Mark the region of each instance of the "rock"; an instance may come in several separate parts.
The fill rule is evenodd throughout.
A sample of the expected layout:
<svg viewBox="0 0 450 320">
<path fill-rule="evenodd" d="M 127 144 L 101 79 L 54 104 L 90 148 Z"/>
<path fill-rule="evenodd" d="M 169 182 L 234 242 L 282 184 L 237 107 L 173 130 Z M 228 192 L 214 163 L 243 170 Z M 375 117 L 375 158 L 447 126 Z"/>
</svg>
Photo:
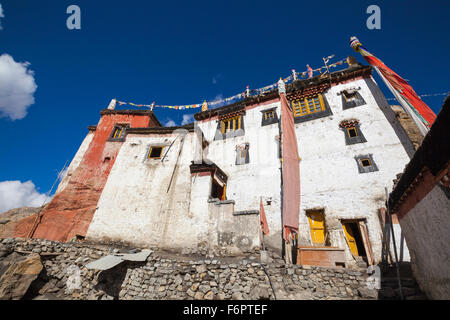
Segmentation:
<svg viewBox="0 0 450 320">
<path fill-rule="evenodd" d="M 358 293 L 362 298 L 366 298 L 377 299 L 378 297 L 378 291 L 375 289 L 371 289 L 364 287 L 360 287 L 362 288 L 358 288 Z"/>
<path fill-rule="evenodd" d="M 243 298 L 241 293 L 239 292 L 234 292 L 232 295 L 232 300 L 242 300 Z"/>
<path fill-rule="evenodd" d="M 205 295 L 201 292 L 199 291 L 195 293 L 194 298 L 196 300 L 202 300 L 204 296 Z"/>
<path fill-rule="evenodd" d="M 42 270 L 43 266 L 39 254 L 31 254 L 25 257 L 21 256 L 15 252 L 0 262 L 0 270 L 5 270 L 0 277 L 0 300 L 18 300 L 25 294 L 33 281 L 38 277 Z"/>
<path fill-rule="evenodd" d="M 206 293 L 204 297 L 205 300 L 213 300 L 214 298 L 214 293 L 211 291 L 210 291 Z"/>
</svg>

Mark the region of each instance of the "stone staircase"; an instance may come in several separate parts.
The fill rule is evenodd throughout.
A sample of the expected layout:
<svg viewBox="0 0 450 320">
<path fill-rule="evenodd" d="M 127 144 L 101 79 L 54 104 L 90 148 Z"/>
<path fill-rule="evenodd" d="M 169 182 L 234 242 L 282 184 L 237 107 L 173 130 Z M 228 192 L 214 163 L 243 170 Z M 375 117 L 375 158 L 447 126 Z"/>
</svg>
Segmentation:
<svg viewBox="0 0 450 320">
<path fill-rule="evenodd" d="M 395 265 L 380 265 L 381 273 L 381 288 L 379 291 L 379 300 L 397 300 L 401 299 L 400 292 L 398 285 L 397 274 Z M 405 300 L 428 300 L 426 296 L 420 289 L 416 281 L 413 276 L 410 264 L 409 262 L 404 262 L 399 264 L 400 274 L 403 296 Z"/>
</svg>

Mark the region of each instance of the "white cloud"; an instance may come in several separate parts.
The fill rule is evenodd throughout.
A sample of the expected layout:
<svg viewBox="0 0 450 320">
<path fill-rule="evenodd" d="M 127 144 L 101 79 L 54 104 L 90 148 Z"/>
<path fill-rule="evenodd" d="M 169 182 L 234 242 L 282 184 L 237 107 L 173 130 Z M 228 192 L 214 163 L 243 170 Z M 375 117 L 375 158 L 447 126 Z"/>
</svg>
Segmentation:
<svg viewBox="0 0 450 320">
<path fill-rule="evenodd" d="M 169 119 L 165 124 L 166 127 L 176 126 L 176 123 L 171 119 Z"/>
<path fill-rule="evenodd" d="M 7 54 L 2 54 L 0 57 L 0 117 L 8 117 L 13 120 L 22 119 L 27 115 L 27 108 L 35 102 L 34 96 L 37 86 L 35 82 L 33 71 L 28 69 L 30 64 L 28 62 L 22 63 L 15 62 L 13 58 Z"/>
<path fill-rule="evenodd" d="M 44 194 L 39 193 L 36 189 L 34 183 L 31 181 L 27 181 L 23 183 L 20 181 L 4 181 L 0 183 L 0 214 L 11 209 L 16 208 L 27 206 L 30 207 L 39 207 L 50 200 L 52 198 Z"/>
<path fill-rule="evenodd" d="M 0 18 L 4 18 L 5 16 L 4 17 L 4 13 L 1 3 L 0 6 Z M 1 24 L 1 20 L 0 22 L 0 30 L 4 29 L 3 28 Z"/>
<path fill-rule="evenodd" d="M 183 117 L 181 125 L 185 125 L 194 121 L 193 115 L 191 114 L 184 114 Z"/>
</svg>

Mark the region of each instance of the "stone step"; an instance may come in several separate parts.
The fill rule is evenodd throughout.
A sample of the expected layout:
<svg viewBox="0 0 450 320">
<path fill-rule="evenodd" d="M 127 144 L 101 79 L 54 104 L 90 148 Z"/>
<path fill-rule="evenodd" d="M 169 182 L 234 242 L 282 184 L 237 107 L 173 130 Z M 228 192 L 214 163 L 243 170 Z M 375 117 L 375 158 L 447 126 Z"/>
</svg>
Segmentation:
<svg viewBox="0 0 450 320">
<path fill-rule="evenodd" d="M 389 277 L 390 278 L 385 278 L 381 277 L 381 284 L 383 288 L 383 286 L 396 287 L 394 288 L 398 287 L 398 282 L 397 278 L 393 278 Z M 417 282 L 412 278 L 400 278 L 402 287 L 404 286 L 407 287 L 415 287 L 417 286 Z"/>
</svg>

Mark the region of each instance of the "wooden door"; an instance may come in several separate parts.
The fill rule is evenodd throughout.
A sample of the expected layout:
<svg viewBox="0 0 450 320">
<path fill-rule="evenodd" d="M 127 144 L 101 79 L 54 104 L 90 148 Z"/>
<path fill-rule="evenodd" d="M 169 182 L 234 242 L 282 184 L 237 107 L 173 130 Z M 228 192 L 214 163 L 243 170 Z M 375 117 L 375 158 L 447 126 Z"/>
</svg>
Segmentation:
<svg viewBox="0 0 450 320">
<path fill-rule="evenodd" d="M 355 237 L 356 237 L 351 227 L 351 223 L 343 223 L 343 227 L 351 253 L 355 256 L 359 256 L 359 254 Z"/>
<path fill-rule="evenodd" d="M 325 230 L 324 215 L 322 211 L 312 211 L 307 213 L 310 225 L 311 237 L 312 241 L 314 245 L 324 245 L 325 243 Z"/>
</svg>

